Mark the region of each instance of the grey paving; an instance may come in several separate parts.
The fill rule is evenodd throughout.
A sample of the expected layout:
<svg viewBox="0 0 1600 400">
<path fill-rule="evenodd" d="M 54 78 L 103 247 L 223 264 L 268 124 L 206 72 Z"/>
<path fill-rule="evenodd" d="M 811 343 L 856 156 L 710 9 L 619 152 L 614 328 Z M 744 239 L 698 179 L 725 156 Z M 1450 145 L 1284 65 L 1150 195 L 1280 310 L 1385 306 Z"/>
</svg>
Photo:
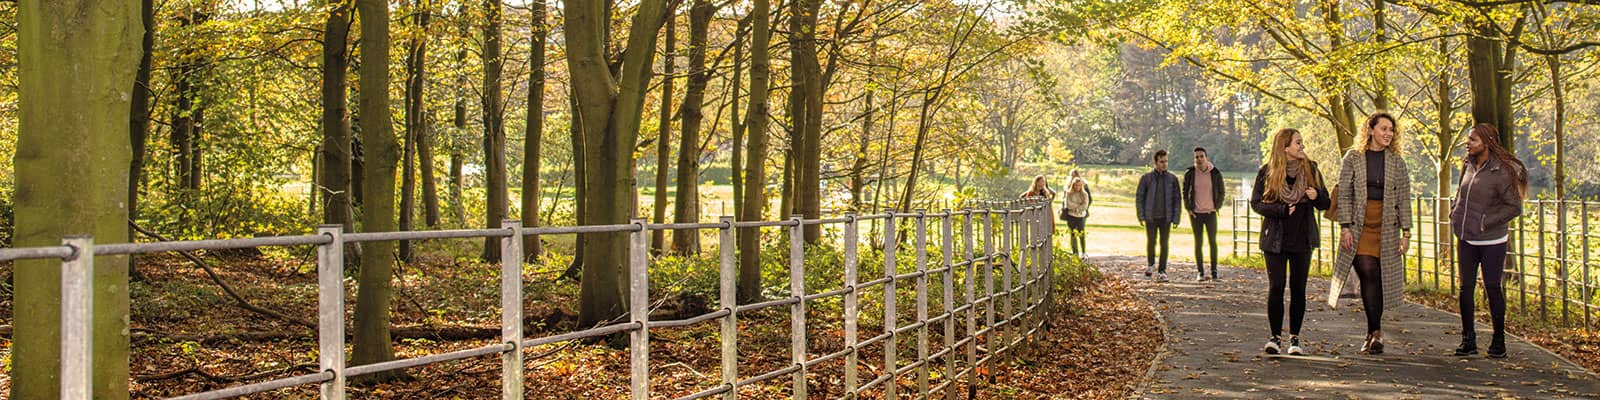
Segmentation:
<svg viewBox="0 0 1600 400">
<path fill-rule="evenodd" d="M 1600 379 L 1576 365 L 1516 337 L 1508 338 L 1509 357 L 1501 360 L 1450 355 L 1460 339 L 1458 315 L 1409 303 L 1384 315 L 1385 354 L 1373 356 L 1358 353 L 1366 324 L 1358 303 L 1346 299 L 1336 311 L 1325 304 L 1327 281 L 1313 277 L 1308 285 L 1308 305 L 1301 336 L 1306 356 L 1265 355 L 1260 348 L 1270 336 L 1265 313 L 1266 274 L 1259 270 L 1223 267 L 1220 280 L 1195 283 L 1193 264 L 1181 263 L 1169 266 L 1170 282 L 1153 282 L 1143 276 L 1143 257 L 1091 257 L 1089 261 L 1106 274 L 1133 281 L 1141 296 L 1153 304 L 1167 327 L 1164 349 L 1150 349 L 1159 354 L 1146 383 L 1134 397 L 1163 399 L 1240 398 L 1326 399 L 1331 398 L 1433 399 L 1508 398 L 1545 399 L 1600 399 Z M 1488 324 L 1479 322 L 1480 348 L 1488 348 Z"/>
</svg>

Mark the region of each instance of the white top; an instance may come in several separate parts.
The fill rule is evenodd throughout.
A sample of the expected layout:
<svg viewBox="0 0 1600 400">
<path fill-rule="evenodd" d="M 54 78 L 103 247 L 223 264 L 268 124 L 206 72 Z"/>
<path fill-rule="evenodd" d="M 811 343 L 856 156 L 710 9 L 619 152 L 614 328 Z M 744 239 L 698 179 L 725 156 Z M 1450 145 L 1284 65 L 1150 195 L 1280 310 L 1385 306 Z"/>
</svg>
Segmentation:
<svg viewBox="0 0 1600 400">
<path fill-rule="evenodd" d="M 1494 245 L 1503 244 L 1508 242 L 1508 235 L 1494 239 L 1488 240 L 1475 241 L 1471 240 L 1462 240 L 1471 245 L 1478 246 L 1489 246 Z"/>
</svg>

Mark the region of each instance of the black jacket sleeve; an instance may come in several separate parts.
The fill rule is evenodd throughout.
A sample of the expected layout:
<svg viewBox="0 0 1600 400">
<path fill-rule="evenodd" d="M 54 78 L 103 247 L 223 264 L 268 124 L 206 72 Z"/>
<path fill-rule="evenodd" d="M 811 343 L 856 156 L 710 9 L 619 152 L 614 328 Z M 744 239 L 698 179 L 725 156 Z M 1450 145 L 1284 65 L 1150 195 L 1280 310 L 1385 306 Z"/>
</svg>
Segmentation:
<svg viewBox="0 0 1600 400">
<path fill-rule="evenodd" d="M 1251 198 L 1251 207 L 1255 212 L 1264 217 L 1273 218 L 1287 218 L 1289 214 L 1287 205 L 1282 203 L 1267 203 L 1263 201 L 1265 179 L 1267 179 L 1267 168 L 1264 164 L 1258 171 L 1253 187 Z"/>
</svg>

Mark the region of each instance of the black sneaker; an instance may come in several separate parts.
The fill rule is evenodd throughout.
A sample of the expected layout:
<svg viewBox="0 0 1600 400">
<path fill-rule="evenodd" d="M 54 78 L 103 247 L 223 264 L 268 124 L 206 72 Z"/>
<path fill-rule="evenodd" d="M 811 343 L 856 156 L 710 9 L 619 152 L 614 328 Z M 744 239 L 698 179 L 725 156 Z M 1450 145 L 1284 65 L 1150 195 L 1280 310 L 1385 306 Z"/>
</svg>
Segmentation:
<svg viewBox="0 0 1600 400">
<path fill-rule="evenodd" d="M 1491 344 L 1487 351 L 1487 356 L 1490 358 L 1505 358 L 1507 355 L 1507 351 L 1503 334 L 1497 334 L 1492 337 Z"/>
<path fill-rule="evenodd" d="M 1466 356 L 1478 354 L 1478 349 L 1476 345 L 1475 333 L 1471 332 L 1463 333 L 1460 345 L 1455 349 L 1453 354 L 1456 356 Z"/>
<path fill-rule="evenodd" d="M 1305 353 L 1299 343 L 1298 336 L 1292 336 L 1290 339 L 1290 343 L 1288 349 L 1287 354 L 1292 355 L 1302 355 Z"/>
<path fill-rule="evenodd" d="M 1281 348 L 1280 343 L 1281 343 L 1279 337 L 1274 336 L 1265 344 L 1263 349 L 1266 354 L 1278 354 Z"/>
</svg>

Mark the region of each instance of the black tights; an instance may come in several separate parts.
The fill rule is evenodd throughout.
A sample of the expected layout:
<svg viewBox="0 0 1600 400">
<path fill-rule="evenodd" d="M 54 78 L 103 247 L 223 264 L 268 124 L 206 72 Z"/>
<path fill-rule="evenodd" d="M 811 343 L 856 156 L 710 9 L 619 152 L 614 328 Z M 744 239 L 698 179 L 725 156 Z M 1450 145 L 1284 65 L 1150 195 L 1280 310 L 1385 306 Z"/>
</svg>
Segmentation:
<svg viewBox="0 0 1600 400">
<path fill-rule="evenodd" d="M 1486 246 L 1475 246 L 1460 240 L 1458 244 L 1458 253 L 1460 281 L 1459 304 L 1464 335 L 1473 332 L 1475 308 L 1475 287 L 1479 264 L 1482 268 L 1484 285 L 1489 305 L 1495 335 L 1503 335 L 1505 327 L 1504 323 L 1506 303 L 1503 285 L 1504 265 L 1507 247 L 1505 243 Z"/>
<path fill-rule="evenodd" d="M 1290 292 L 1290 335 L 1299 335 L 1306 307 L 1305 291 L 1309 268 L 1310 252 L 1269 253 L 1264 253 L 1266 261 L 1269 280 L 1268 307 L 1268 317 L 1272 336 L 1276 337 L 1280 335 L 1284 310 L 1284 292 L 1286 285 Z"/>
<path fill-rule="evenodd" d="M 1383 284 L 1382 267 L 1380 259 L 1374 256 L 1357 255 L 1354 260 L 1354 269 L 1360 281 L 1363 309 L 1366 316 L 1368 334 L 1381 330 L 1381 319 L 1383 311 Z"/>
</svg>

